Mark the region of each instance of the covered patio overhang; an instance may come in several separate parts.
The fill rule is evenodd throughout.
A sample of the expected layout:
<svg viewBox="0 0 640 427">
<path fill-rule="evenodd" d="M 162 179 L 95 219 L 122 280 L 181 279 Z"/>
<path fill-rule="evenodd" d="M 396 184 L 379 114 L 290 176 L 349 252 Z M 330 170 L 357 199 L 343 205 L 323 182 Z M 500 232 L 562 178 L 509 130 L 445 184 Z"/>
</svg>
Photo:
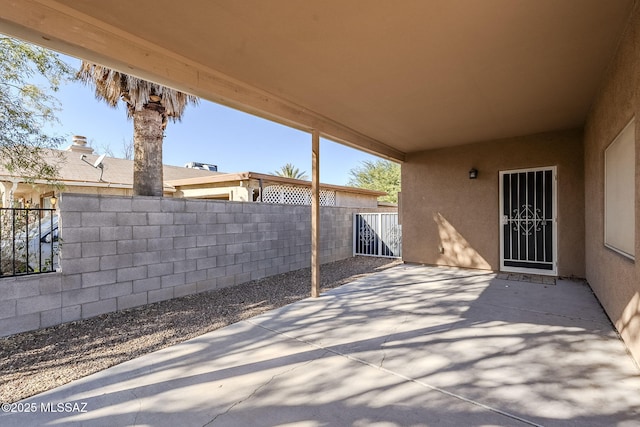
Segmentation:
<svg viewBox="0 0 640 427">
<path fill-rule="evenodd" d="M 638 280 L 640 269 L 608 253 L 596 236 L 602 236 L 602 161 L 604 149 L 634 114 L 640 113 L 637 76 L 638 30 L 625 32 L 625 28 L 640 28 L 637 0 L 513 1 L 509 0 L 357 1 L 329 0 L 323 2 L 231 0 L 181 2 L 158 0 L 80 2 L 73 0 L 0 0 L 0 31 L 53 49 L 98 63 L 311 133 L 313 142 L 314 224 L 318 219 L 319 137 L 342 143 L 398 162 L 419 159 L 422 172 L 456 156 L 470 163 L 486 154 L 477 142 L 506 141 L 488 146 L 497 160 L 506 148 L 527 161 L 520 137 L 557 132 L 551 136 L 526 140 L 528 153 L 562 146 L 565 151 L 559 174 L 571 169 L 574 177 L 561 183 L 560 193 L 593 193 L 585 213 L 585 198 L 576 197 L 559 215 L 578 213 L 580 219 L 564 215 L 564 221 L 576 223 L 577 236 L 562 241 L 584 249 L 575 271 L 585 272 L 584 264 L 605 263 L 585 271 L 613 321 L 636 353 L 640 354 L 640 317 Z M 518 166 L 489 164 L 493 182 L 467 190 L 473 197 L 481 197 L 492 202 L 479 224 L 466 224 L 469 230 L 484 229 L 498 217 L 497 171 Z M 448 236 L 459 237 L 455 222 L 445 216 L 435 218 Z M 623 277 L 619 291 L 610 291 L 607 277 Z M 458 206 L 465 194 L 447 195 L 451 206 Z M 467 258 L 493 269 L 494 262 L 476 258 L 473 252 Z M 421 199 L 402 198 L 412 208 L 424 205 Z M 498 251 L 493 242 L 484 252 L 497 259 Z M 536 166 L 553 166 L 548 157 L 540 156 Z M 416 182 L 429 181 L 425 175 L 408 176 Z M 315 257 L 312 263 L 316 280 L 320 271 Z M 319 232 L 314 226 L 312 246 L 317 245 Z M 479 236 L 477 241 L 494 242 L 498 238 Z M 439 149 L 449 150 L 444 155 L 432 156 Z M 584 168 L 595 172 L 585 180 Z M 449 175 L 441 175 L 442 182 L 450 183 Z"/>
<path fill-rule="evenodd" d="M 449 0 L 390 2 L 382 0 L 345 2 L 340 0 L 301 2 L 295 0 L 257 1 L 197 1 L 184 3 L 166 0 L 78 2 L 74 0 L 1 0 L 0 31 L 75 56 L 92 61 L 309 132 L 316 129 L 323 137 L 402 162 L 407 153 L 468 143 L 581 127 L 633 6 L 633 0 L 606 2 L 599 0 L 531 1 L 489 0 L 475 2 Z"/>
</svg>

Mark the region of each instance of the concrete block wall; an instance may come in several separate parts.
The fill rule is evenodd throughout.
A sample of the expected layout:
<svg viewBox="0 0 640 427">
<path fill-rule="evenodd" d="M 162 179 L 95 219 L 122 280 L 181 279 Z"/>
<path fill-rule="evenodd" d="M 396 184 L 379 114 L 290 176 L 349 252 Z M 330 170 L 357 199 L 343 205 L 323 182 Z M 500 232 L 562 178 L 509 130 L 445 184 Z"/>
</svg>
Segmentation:
<svg viewBox="0 0 640 427">
<path fill-rule="evenodd" d="M 0 279 L 0 337 L 164 300 L 234 285 L 310 266 L 310 207 L 221 201 L 72 194 L 66 192 L 60 199 L 61 268 L 59 272 L 40 275 Z M 329 207 L 321 207 L 321 263 L 332 262 L 352 256 L 352 218 L 354 212 L 373 209 Z"/>
</svg>

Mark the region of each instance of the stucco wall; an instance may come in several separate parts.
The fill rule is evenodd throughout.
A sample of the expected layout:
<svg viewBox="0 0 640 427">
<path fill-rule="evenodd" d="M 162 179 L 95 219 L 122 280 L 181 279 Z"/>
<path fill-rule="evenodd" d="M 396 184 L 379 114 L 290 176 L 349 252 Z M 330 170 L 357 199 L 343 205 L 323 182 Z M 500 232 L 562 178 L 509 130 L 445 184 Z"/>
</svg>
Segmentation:
<svg viewBox="0 0 640 427">
<path fill-rule="evenodd" d="M 360 194 L 337 191 L 335 193 L 336 202 L 335 200 L 336 206 L 347 207 L 377 208 L 377 198 L 373 196 L 369 196 Z"/>
<path fill-rule="evenodd" d="M 584 196 L 582 131 L 566 131 L 473 144 L 410 154 L 402 168 L 403 260 L 410 262 L 499 270 L 499 253 L 499 171 L 549 166 L 558 166 L 558 271 L 560 275 L 584 277 Z M 478 179 L 470 180 L 467 173 L 474 166 L 479 172 Z"/>
<path fill-rule="evenodd" d="M 604 247 L 604 151 L 632 117 L 636 116 L 636 155 L 635 170 L 636 176 L 635 195 L 636 207 L 635 248 L 636 258 L 640 252 L 640 149 L 640 93 L 640 11 L 637 5 L 624 36 L 614 57 L 590 112 L 585 128 L 585 191 L 589 196 L 586 200 L 586 277 L 592 288 L 634 356 L 640 363 L 640 273 L 639 258 L 634 262 Z"/>
</svg>

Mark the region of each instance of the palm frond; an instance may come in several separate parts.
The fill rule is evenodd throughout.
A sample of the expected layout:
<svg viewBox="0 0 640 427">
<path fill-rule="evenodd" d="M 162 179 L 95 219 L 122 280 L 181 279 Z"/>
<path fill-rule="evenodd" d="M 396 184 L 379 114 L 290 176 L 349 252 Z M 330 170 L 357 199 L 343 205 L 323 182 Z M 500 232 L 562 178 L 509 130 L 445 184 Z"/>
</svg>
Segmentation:
<svg viewBox="0 0 640 427">
<path fill-rule="evenodd" d="M 291 163 L 287 163 L 278 170 L 274 171 L 274 174 L 278 176 L 296 179 L 304 180 L 309 179 L 305 171 L 301 171 Z"/>
<path fill-rule="evenodd" d="M 158 102 L 164 108 L 163 117 L 179 120 L 188 104 L 198 104 L 198 98 L 194 96 L 151 82 L 93 63 L 83 61 L 77 76 L 84 82 L 94 86 L 96 98 L 105 101 L 114 108 L 121 99 L 127 104 L 129 117 L 135 111 L 140 111 L 145 108 L 151 103 Z"/>
</svg>

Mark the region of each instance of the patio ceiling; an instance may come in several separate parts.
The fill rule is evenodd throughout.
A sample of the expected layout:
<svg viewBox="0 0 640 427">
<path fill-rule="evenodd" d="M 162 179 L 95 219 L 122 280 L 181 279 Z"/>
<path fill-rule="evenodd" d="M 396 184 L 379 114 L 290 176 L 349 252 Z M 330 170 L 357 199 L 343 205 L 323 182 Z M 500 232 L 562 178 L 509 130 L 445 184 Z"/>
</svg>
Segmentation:
<svg viewBox="0 0 640 427">
<path fill-rule="evenodd" d="M 173 0 L 99 1 L 55 0 L 0 0 L 0 31 L 196 94 L 202 97 L 305 130 L 318 129 L 323 136 L 401 161 L 406 153 L 473 142 L 578 127 L 582 125 L 634 4 L 633 0 L 489 0 L 389 1 L 209 0 L 177 1 Z"/>
</svg>

